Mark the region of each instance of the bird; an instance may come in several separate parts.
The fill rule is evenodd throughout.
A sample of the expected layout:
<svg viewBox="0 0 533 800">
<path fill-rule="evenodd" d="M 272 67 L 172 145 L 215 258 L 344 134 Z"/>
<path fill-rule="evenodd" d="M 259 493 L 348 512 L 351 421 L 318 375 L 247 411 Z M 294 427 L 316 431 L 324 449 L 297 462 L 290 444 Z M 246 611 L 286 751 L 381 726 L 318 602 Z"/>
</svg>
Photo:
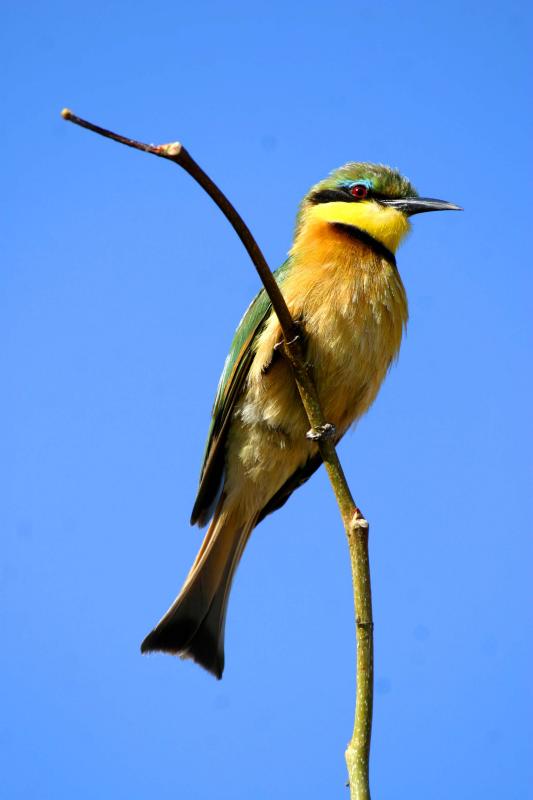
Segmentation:
<svg viewBox="0 0 533 800">
<path fill-rule="evenodd" d="M 321 406 L 336 443 L 369 408 L 398 353 L 409 315 L 406 294 L 396 263 L 396 250 L 410 230 L 410 216 L 424 212 L 462 209 L 453 203 L 419 196 L 412 183 L 397 170 L 381 164 L 349 162 L 309 189 L 298 209 L 292 246 L 287 258 L 274 275 L 293 318 L 298 321 L 306 361 L 311 367 Z M 322 463 L 317 441 L 306 436 L 309 426 L 290 367 L 279 348 L 284 336 L 264 288 L 250 304 L 237 328 L 218 384 L 191 523 L 209 528 L 177 599 L 141 644 L 142 653 L 159 651 L 194 660 L 220 680 L 224 667 L 224 633 L 227 607 L 233 577 L 253 529 L 270 513 L 282 507 L 294 490 L 307 481 Z"/>
</svg>

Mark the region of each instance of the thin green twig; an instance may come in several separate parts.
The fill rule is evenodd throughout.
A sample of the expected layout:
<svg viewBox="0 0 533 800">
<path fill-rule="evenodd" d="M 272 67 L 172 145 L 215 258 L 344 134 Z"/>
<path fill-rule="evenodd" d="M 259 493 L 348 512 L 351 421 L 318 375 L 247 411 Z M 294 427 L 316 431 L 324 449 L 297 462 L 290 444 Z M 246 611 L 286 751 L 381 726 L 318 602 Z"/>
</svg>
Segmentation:
<svg viewBox="0 0 533 800">
<path fill-rule="evenodd" d="M 324 434 L 328 427 L 310 371 L 306 364 L 298 330 L 276 281 L 258 245 L 244 221 L 223 193 L 179 142 L 157 145 L 147 144 L 119 135 L 76 116 L 67 108 L 61 112 L 64 119 L 122 144 L 169 160 L 186 170 L 202 187 L 222 211 L 243 243 L 257 271 L 279 320 L 284 339 L 284 351 L 293 369 L 294 376 L 301 399 L 335 494 L 348 540 L 352 570 L 356 624 L 356 639 L 357 647 L 356 670 L 357 681 L 355 717 L 353 735 L 345 752 L 352 800 L 370 800 L 369 777 L 369 762 L 373 700 L 373 622 L 368 547 L 369 526 L 353 499 L 332 438 Z"/>
</svg>

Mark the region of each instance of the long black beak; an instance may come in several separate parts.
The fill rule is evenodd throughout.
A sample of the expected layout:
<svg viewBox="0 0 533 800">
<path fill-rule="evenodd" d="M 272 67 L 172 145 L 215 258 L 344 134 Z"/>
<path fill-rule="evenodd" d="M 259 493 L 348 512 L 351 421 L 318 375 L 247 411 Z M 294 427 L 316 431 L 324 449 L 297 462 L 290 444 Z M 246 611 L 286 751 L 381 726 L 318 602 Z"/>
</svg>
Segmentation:
<svg viewBox="0 0 533 800">
<path fill-rule="evenodd" d="M 407 197 L 408 198 L 388 199 L 380 199 L 380 202 L 385 205 L 390 206 L 399 210 L 409 216 L 419 213 L 442 210 L 464 210 L 459 206 L 449 202 L 431 198 Z"/>
</svg>

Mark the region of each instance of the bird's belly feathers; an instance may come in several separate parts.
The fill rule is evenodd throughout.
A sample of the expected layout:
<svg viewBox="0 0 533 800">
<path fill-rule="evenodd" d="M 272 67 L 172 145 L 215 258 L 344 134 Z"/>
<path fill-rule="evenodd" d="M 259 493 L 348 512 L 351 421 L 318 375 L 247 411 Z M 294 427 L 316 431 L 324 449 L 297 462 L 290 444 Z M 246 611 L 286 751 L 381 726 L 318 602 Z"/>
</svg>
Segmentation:
<svg viewBox="0 0 533 800">
<path fill-rule="evenodd" d="M 392 361 L 397 354 L 407 316 L 405 293 L 396 269 L 385 260 L 374 257 L 370 268 L 354 272 L 352 264 L 348 274 L 338 269 L 322 269 L 319 275 L 301 273 L 283 284 L 283 292 L 294 318 L 302 319 L 306 337 L 307 359 L 312 368 L 326 420 L 334 424 L 341 435 L 371 404 Z M 236 406 L 228 444 L 226 482 L 228 492 L 245 482 L 247 491 L 238 491 L 239 496 L 260 507 L 316 450 L 316 445 L 304 437 L 309 426 L 288 363 L 280 356 L 273 358 L 273 346 L 282 339 L 277 318 L 272 314 L 258 340 L 255 356 L 243 396 Z"/>
<path fill-rule="evenodd" d="M 333 423 L 341 434 L 368 409 L 375 397 L 391 363 L 398 353 L 406 315 L 393 300 L 386 282 L 376 281 L 372 292 L 362 292 L 360 286 L 355 285 L 350 297 L 342 297 L 343 292 L 337 291 L 339 302 L 332 304 L 327 311 L 318 306 L 309 313 L 305 328 L 309 333 L 308 361 L 313 365 L 314 375 L 326 420 Z"/>
<path fill-rule="evenodd" d="M 306 358 L 311 367 L 327 421 L 335 424 L 341 433 L 367 409 L 374 399 L 381 383 L 400 346 L 403 329 L 407 320 L 407 305 L 404 288 L 396 268 L 383 258 L 373 255 L 364 262 L 345 259 L 339 263 L 309 266 L 292 275 L 282 287 L 293 318 L 302 320 L 306 338 Z M 260 407 L 255 409 L 263 420 L 290 433 L 293 424 L 307 424 L 288 366 L 281 359 L 269 370 L 274 344 L 282 339 L 279 324 L 273 314 L 259 338 L 256 355 L 248 381 L 247 398 L 252 405 L 258 403 Z"/>
</svg>

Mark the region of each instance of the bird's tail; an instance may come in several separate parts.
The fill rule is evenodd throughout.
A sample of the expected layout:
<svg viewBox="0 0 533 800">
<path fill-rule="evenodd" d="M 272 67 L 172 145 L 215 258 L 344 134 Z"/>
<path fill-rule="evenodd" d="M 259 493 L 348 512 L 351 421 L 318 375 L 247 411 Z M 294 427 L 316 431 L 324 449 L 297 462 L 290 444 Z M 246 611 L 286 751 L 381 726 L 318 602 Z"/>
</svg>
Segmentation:
<svg viewBox="0 0 533 800">
<path fill-rule="evenodd" d="M 179 595 L 164 616 L 143 641 L 141 647 L 141 652 L 161 651 L 192 659 L 220 679 L 224 666 L 224 630 L 228 598 L 233 576 L 256 520 L 241 522 L 235 512 L 231 513 L 224 509 L 224 498 L 222 498 L 194 563 Z"/>
</svg>

